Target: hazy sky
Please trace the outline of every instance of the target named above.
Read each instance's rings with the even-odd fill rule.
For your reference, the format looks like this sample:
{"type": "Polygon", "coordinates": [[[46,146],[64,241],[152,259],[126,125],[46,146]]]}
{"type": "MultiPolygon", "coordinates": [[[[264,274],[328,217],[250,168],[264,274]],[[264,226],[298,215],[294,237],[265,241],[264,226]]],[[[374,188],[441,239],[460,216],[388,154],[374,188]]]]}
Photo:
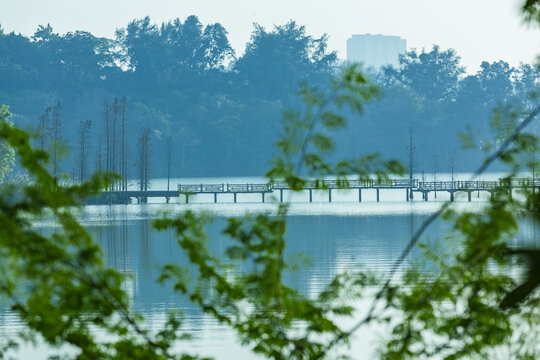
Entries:
{"type": "Polygon", "coordinates": [[[21,32],[26,35],[31,35],[39,24],[51,23],[55,31],[62,33],[75,30],[85,30],[99,36],[112,37],[116,28],[125,26],[130,20],[148,15],[157,23],[178,17],[183,20],[190,14],[197,15],[203,24],[219,22],[228,30],[231,43],[238,55],[242,53],[249,38],[255,21],[268,28],[275,24],[282,24],[291,19],[305,26],[309,35],[319,36],[326,32],[329,36],[329,49],[337,50],[341,59],[346,57],[346,39],[352,34],[370,33],[374,34],[397,35],[406,39],[408,48],[431,48],[432,44],[438,44],[443,48],[454,48],[462,57],[462,63],[467,66],[469,72],[475,71],[482,60],[492,61],[502,59],[516,66],[520,62],[532,62],[540,50],[540,30],[523,26],[519,13],[519,5],[523,0],[345,0],[274,0],[270,1],[250,0],[45,0],[0,0],[0,23],[5,31],[21,32]]]}

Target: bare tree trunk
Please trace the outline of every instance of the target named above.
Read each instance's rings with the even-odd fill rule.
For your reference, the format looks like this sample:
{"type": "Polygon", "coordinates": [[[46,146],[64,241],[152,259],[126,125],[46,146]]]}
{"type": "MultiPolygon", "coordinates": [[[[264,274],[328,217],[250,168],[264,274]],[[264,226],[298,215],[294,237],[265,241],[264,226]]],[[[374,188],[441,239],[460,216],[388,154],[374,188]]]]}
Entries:
{"type": "MultiPolygon", "coordinates": [[[[109,103],[106,99],[104,102],[104,111],[103,111],[105,131],[105,171],[108,173],[112,172],[111,171],[110,156],[110,117],[109,119],[110,105],[109,103]]],[[[110,191],[111,190],[110,183],[106,190],[110,191]]]]}
{"type": "MultiPolygon", "coordinates": [[[[148,191],[149,185],[149,173],[151,150],[151,139],[150,137],[151,133],[149,129],[145,129],[141,135],[138,142],[139,152],[139,159],[138,163],[139,167],[139,171],[140,191],[148,191]]],[[[146,196],[141,196],[141,201],[146,203],[147,199],[146,196]]]]}
{"type": "Polygon", "coordinates": [[[46,109],[43,115],[39,119],[37,130],[38,132],[38,145],[41,150],[47,150],[48,141],[50,137],[50,116],[52,109],[49,105],[46,109]]]}
{"type": "MultiPolygon", "coordinates": [[[[117,155],[117,146],[116,135],[117,121],[119,109],[119,105],[118,98],[115,97],[113,101],[112,110],[113,121],[112,122],[112,143],[111,147],[112,151],[111,158],[112,156],[112,165],[111,170],[114,174],[118,173],[117,160],[118,156],[117,155]]],[[[118,183],[115,181],[112,185],[113,190],[118,190],[118,183]]]]}
{"type": "Polygon", "coordinates": [[[102,162],[102,142],[100,141],[98,141],[98,147],[96,157],[96,170],[97,172],[101,172],[103,171],[102,162]]]}
{"type": "Polygon", "coordinates": [[[52,155],[52,170],[53,176],[56,176],[58,172],[59,148],[59,144],[61,141],[62,132],[61,113],[60,114],[61,106],[59,101],[52,109],[52,138],[53,142],[52,155]]]}
{"type": "Polygon", "coordinates": [[[413,143],[413,139],[412,126],[410,129],[410,134],[409,155],[409,172],[410,190],[410,194],[409,196],[412,201],[413,198],[413,180],[414,170],[413,172],[414,164],[414,156],[415,148],[413,143]]]}
{"type": "Polygon", "coordinates": [[[88,175],[88,154],[89,140],[91,125],[91,120],[80,121],[79,140],[79,179],[81,182],[85,181],[88,175]]]}
{"type": "Polygon", "coordinates": [[[121,147],[121,164],[122,186],[122,190],[127,191],[127,162],[126,139],[126,131],[125,125],[126,127],[127,113],[127,98],[124,96],[121,103],[122,119],[122,127],[121,132],[122,130],[121,147]]]}
{"type": "Polygon", "coordinates": [[[171,146],[172,138],[171,134],[169,134],[168,143],[168,163],[167,182],[167,191],[171,190],[170,189],[170,182],[171,164],[171,146]]]}

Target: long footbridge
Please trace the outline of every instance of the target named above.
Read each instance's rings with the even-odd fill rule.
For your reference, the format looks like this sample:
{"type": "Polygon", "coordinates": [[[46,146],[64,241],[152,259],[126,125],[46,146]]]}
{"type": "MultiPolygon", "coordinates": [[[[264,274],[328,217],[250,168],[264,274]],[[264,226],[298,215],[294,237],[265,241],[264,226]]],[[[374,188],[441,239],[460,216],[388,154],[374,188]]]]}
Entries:
{"type": "MultiPolygon", "coordinates": [[[[313,202],[313,195],[315,191],[326,191],[328,198],[328,202],[332,202],[332,194],[337,191],[346,189],[356,191],[358,202],[362,202],[362,193],[369,190],[376,192],[376,202],[380,201],[381,190],[405,190],[405,201],[411,201],[419,194],[422,200],[427,202],[432,192],[436,198],[438,192],[445,192],[450,194],[450,200],[454,201],[456,193],[466,193],[469,202],[475,192],[480,196],[480,192],[486,192],[492,195],[498,191],[505,191],[511,194],[513,189],[526,188],[540,189],[540,179],[528,178],[512,178],[493,181],[485,181],[481,180],[475,181],[420,181],[416,179],[379,179],[349,180],[346,184],[336,180],[325,180],[324,183],[309,181],[303,186],[303,190],[309,193],[309,202],[313,202]]],[[[101,193],[99,203],[129,203],[133,198],[142,203],[146,203],[149,198],[165,198],[168,203],[170,198],[181,197],[188,203],[190,197],[201,194],[212,195],[215,204],[219,199],[218,195],[228,194],[233,196],[233,202],[237,203],[240,194],[261,194],[261,202],[266,202],[266,195],[279,194],[279,201],[284,202],[284,194],[293,190],[286,182],[274,182],[272,183],[230,183],[212,184],[208,183],[198,184],[178,184],[176,190],[118,191],[112,191],[101,193]]]]}

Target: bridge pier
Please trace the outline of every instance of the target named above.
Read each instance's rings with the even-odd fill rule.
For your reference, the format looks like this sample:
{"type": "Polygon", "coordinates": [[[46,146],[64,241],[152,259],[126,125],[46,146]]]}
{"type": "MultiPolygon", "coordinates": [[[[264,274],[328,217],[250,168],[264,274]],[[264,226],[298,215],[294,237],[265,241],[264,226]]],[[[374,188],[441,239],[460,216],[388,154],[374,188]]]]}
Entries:
{"type": "Polygon", "coordinates": [[[450,201],[452,201],[453,203],[454,199],[454,192],[452,191],[450,191],[450,201]]]}
{"type": "Polygon", "coordinates": [[[409,189],[406,189],[406,200],[408,203],[409,199],[409,189]]]}
{"type": "Polygon", "coordinates": [[[331,204],[332,200],[332,189],[329,189],[329,201],[331,204]]]}
{"type": "Polygon", "coordinates": [[[468,202],[471,202],[471,192],[469,192],[471,191],[467,192],[468,196],[468,202]]]}
{"type": "Polygon", "coordinates": [[[424,201],[426,201],[427,203],[428,199],[428,192],[424,192],[423,195],[424,193],[424,201]]]}
{"type": "Polygon", "coordinates": [[[264,192],[260,193],[262,194],[262,203],[265,203],[265,193],[264,192]]]}
{"type": "Polygon", "coordinates": [[[359,202],[362,202],[362,190],[360,187],[358,190],[358,196],[359,202]]]}
{"type": "Polygon", "coordinates": [[[283,200],[283,189],[279,189],[280,191],[280,201],[282,204],[283,200]]]}
{"type": "Polygon", "coordinates": [[[235,193],[237,192],[233,193],[234,197],[234,203],[238,202],[237,201],[237,193],[235,193]]]}
{"type": "Polygon", "coordinates": [[[217,193],[214,193],[214,203],[217,203],[217,193]]]}
{"type": "Polygon", "coordinates": [[[309,189],[309,202],[312,203],[312,189],[309,189]]]}
{"type": "Polygon", "coordinates": [[[412,201],[414,198],[413,189],[411,188],[409,188],[410,192],[410,200],[412,201]]]}
{"type": "Polygon", "coordinates": [[[376,199],[378,203],[379,201],[379,189],[376,189],[376,199]]]}

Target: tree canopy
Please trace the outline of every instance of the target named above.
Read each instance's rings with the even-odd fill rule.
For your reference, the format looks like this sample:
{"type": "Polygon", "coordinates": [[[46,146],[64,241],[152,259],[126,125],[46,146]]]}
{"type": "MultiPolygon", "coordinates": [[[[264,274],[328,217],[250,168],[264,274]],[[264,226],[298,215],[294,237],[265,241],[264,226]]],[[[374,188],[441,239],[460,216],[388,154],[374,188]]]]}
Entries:
{"type": "MultiPolygon", "coordinates": [[[[36,127],[43,112],[57,103],[62,103],[64,134],[69,146],[74,150],[81,119],[94,121],[91,137],[95,143],[103,138],[101,122],[103,100],[126,97],[129,103],[127,114],[129,121],[128,138],[136,139],[145,128],[151,128],[155,155],[167,152],[168,145],[159,134],[171,134],[172,176],[262,175],[271,159],[274,139],[280,131],[280,112],[289,107],[301,106],[296,95],[298,87],[306,80],[326,91],[332,91],[328,81],[341,67],[335,52],[327,50],[327,36],[314,37],[306,33],[305,27],[293,21],[267,29],[257,24],[243,54],[235,54],[229,43],[226,29],[220,23],[203,25],[196,16],[156,24],[148,17],[134,20],[118,30],[115,39],[98,38],[83,30],[58,35],[50,25],[40,26],[30,38],[12,33],[0,33],[0,102],[9,103],[19,125],[36,127]]],[[[432,153],[439,158],[439,171],[449,171],[452,157],[458,159],[458,170],[471,170],[482,153],[464,156],[453,145],[458,135],[437,139],[432,135],[447,129],[463,129],[468,125],[487,139],[491,110],[500,103],[514,99],[526,101],[528,93],[537,88],[540,80],[538,66],[524,64],[515,68],[502,61],[481,64],[478,73],[466,73],[455,50],[436,47],[431,49],[411,50],[402,56],[400,66],[384,68],[372,76],[385,91],[379,100],[368,105],[362,123],[353,122],[351,130],[337,135],[337,154],[359,153],[374,149],[385,155],[405,160],[409,129],[413,128],[415,142],[424,149],[416,159],[415,171],[432,170],[432,153]]],[[[151,162],[151,173],[158,177],[166,175],[167,163],[162,156],[151,162]]],[[[136,161],[135,140],[127,145],[131,165],[136,161]]],[[[92,144],[89,164],[97,164],[98,144],[92,144]]],[[[60,166],[67,172],[74,159],[66,158],[60,166]]],[[[127,176],[137,177],[134,171],[127,176]]]]}

